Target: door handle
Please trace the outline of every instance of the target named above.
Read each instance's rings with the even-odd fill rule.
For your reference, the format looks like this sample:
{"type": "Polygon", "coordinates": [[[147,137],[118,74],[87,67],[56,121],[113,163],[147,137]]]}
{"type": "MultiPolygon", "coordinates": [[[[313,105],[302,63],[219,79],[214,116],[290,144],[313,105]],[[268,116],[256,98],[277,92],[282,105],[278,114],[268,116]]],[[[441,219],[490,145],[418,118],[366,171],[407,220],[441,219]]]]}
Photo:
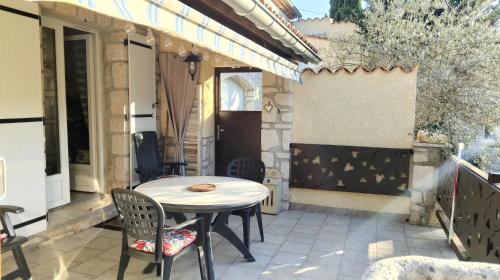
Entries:
{"type": "Polygon", "coordinates": [[[220,138],[220,133],[225,131],[223,130],[225,129],[220,128],[220,126],[218,123],[217,128],[217,139],[219,142],[220,138]]]}

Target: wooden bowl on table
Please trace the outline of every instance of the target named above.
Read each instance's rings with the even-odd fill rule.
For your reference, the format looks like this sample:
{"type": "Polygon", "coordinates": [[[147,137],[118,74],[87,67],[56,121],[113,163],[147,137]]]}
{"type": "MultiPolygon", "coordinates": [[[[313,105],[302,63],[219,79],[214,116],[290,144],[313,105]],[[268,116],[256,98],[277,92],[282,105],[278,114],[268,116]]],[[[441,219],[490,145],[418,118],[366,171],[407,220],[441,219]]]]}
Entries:
{"type": "Polygon", "coordinates": [[[194,192],[210,192],[215,190],[216,188],[216,186],[212,184],[197,184],[188,187],[188,190],[194,192]]]}

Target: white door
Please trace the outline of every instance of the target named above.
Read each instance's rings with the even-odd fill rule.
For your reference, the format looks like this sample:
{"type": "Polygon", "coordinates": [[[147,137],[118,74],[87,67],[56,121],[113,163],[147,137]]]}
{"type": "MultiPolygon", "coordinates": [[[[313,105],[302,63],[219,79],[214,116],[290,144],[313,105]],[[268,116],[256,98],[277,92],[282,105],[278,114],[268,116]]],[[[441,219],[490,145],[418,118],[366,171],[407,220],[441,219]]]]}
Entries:
{"type": "MultiPolygon", "coordinates": [[[[131,137],[136,132],[147,131],[156,131],[156,83],[155,60],[155,52],[154,43],[147,43],[145,36],[134,34],[129,34],[128,41],[129,69],[129,87],[130,129],[131,137]]],[[[133,147],[133,143],[131,138],[130,151],[130,185],[135,186],[139,184],[138,176],[135,170],[137,166],[135,154],[133,147]]]]}
{"type": "Polygon", "coordinates": [[[46,195],[47,205],[48,209],[60,206],[70,202],[69,169],[67,138],[66,99],[66,92],[64,55],[63,26],[53,19],[43,17],[42,22],[42,52],[43,68],[42,73],[44,80],[43,96],[45,131],[46,183],[47,190],[46,195]]]}
{"type": "Polygon", "coordinates": [[[4,191],[0,199],[0,204],[21,206],[25,211],[21,214],[11,215],[13,224],[18,226],[16,232],[21,235],[30,235],[45,230],[47,226],[46,220],[45,177],[44,131],[43,120],[41,65],[39,5],[24,1],[0,0],[0,157],[4,159],[4,191]]]}
{"type": "Polygon", "coordinates": [[[66,88],[66,106],[68,133],[68,139],[70,171],[70,185],[72,190],[88,192],[98,192],[98,186],[96,183],[95,176],[97,172],[96,168],[96,152],[95,145],[96,141],[95,128],[95,112],[94,105],[95,91],[92,34],[83,34],[79,35],[68,36],[64,37],[66,88]]]}

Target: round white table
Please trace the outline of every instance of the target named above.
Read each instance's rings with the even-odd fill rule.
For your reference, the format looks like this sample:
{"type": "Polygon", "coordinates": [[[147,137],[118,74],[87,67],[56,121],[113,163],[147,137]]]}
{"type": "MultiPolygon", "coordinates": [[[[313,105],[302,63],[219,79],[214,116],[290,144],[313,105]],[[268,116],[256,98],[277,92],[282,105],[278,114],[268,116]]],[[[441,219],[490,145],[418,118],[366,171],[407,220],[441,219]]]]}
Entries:
{"type": "Polygon", "coordinates": [[[227,225],[228,219],[232,211],[245,208],[250,207],[259,203],[269,195],[269,190],[262,184],[247,180],[227,177],[205,176],[188,176],[184,177],[172,177],[159,179],[147,182],[138,186],[135,190],[153,198],[163,206],[166,212],[172,214],[178,224],[186,220],[185,216],[181,213],[194,213],[199,217],[203,217],[205,228],[205,248],[208,277],[211,280],[215,279],[213,268],[213,256],[210,236],[210,232],[217,232],[235,246],[245,257],[250,263],[256,260],[241,240],[227,225]],[[216,186],[216,190],[209,192],[193,192],[188,190],[188,187],[196,184],[212,184],[216,186]],[[212,221],[213,214],[218,214],[213,222],[212,221]]]}
{"type": "Polygon", "coordinates": [[[180,210],[183,212],[193,213],[216,212],[241,209],[261,201],[269,195],[269,191],[264,185],[251,181],[237,178],[210,176],[186,176],[184,177],[176,177],[164,178],[147,182],[138,186],[135,190],[153,198],[170,211],[175,210],[180,210]],[[196,184],[212,184],[216,186],[216,190],[209,192],[193,192],[188,190],[188,187],[196,184]]]}

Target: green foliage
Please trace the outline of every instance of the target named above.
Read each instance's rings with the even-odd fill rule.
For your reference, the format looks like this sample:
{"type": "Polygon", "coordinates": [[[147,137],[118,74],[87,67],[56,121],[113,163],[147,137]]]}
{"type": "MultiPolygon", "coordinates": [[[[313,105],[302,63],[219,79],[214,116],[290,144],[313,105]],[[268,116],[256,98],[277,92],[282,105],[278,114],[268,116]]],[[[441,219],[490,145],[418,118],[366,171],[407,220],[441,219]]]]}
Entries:
{"type": "Polygon", "coordinates": [[[406,67],[418,66],[416,117],[416,129],[430,129],[448,135],[453,144],[463,142],[470,146],[476,144],[484,135],[485,127],[494,128],[500,126],[500,38],[496,21],[491,19],[498,7],[492,6],[492,1],[478,0],[465,5],[457,5],[448,0],[421,0],[417,1],[397,0],[371,0],[363,18],[360,32],[354,34],[332,38],[328,55],[325,59],[325,64],[329,67],[366,65],[370,67],[402,65],[406,67]]]}
{"type": "Polygon", "coordinates": [[[330,0],[330,17],[338,21],[350,21],[355,22],[359,20],[362,16],[361,0],[330,0]]]}

